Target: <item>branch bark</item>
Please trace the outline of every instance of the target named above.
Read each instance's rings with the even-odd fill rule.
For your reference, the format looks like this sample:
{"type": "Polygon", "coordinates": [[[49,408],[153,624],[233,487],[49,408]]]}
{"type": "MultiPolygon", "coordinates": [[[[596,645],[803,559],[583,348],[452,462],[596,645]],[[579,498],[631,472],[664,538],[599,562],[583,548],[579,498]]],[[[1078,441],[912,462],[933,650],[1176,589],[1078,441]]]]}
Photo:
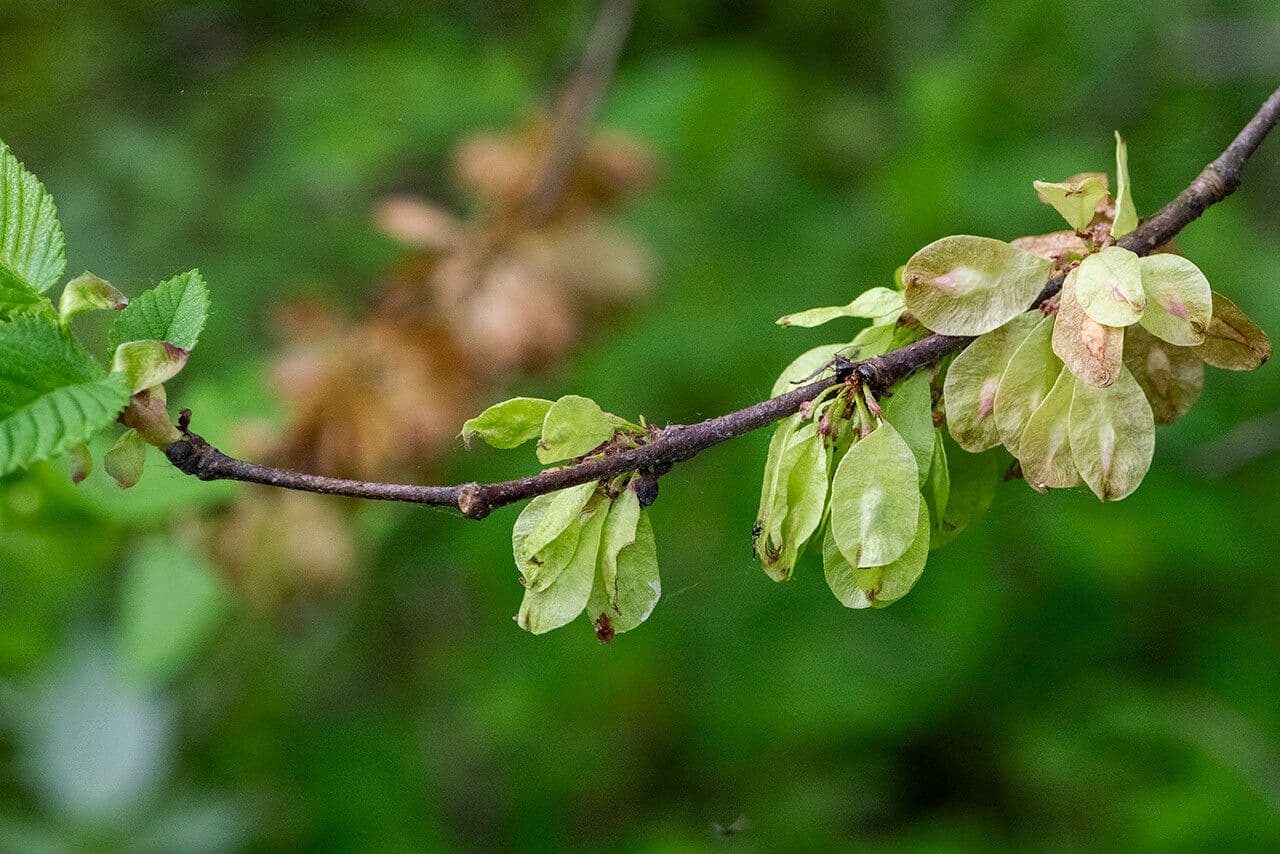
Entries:
{"type": "MultiPolygon", "coordinates": [[[[166,455],[179,470],[204,480],[234,480],[310,492],[454,508],[470,519],[482,519],[495,508],[565,488],[634,471],[659,475],[710,447],[761,428],[788,416],[829,388],[848,380],[852,374],[877,393],[915,372],[963,348],[971,338],[931,334],[913,344],[853,364],[836,375],[745,408],[691,425],[673,425],[661,430],[653,440],[637,448],[624,449],[520,479],[487,484],[471,483],[447,486],[425,486],[338,479],[267,466],[230,457],[185,428],[188,412],[180,424],[185,437],[167,447],[166,455]]],[[[1280,119],[1280,91],[1275,91],[1226,149],[1182,193],[1118,243],[1142,256],[1165,244],[1213,204],[1229,196],[1240,184],[1245,163],[1280,119]]],[[[1062,288],[1063,275],[1052,276],[1032,307],[1036,307],[1062,288]]]]}
{"type": "Polygon", "coordinates": [[[605,91],[608,87],[634,17],[635,0],[602,0],[593,28],[590,34],[579,66],[564,88],[557,106],[552,139],[547,159],[539,173],[524,206],[525,218],[530,225],[541,225],[551,216],[587,140],[605,91]]]}

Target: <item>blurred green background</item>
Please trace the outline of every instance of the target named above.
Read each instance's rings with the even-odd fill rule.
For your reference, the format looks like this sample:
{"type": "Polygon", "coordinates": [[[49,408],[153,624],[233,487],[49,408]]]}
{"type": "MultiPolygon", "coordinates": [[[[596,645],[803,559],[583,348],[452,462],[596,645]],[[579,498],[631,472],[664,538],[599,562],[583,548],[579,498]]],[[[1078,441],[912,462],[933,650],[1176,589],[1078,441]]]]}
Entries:
{"type": "MultiPolygon", "coordinates": [[[[599,647],[584,621],[535,639],[511,623],[520,595],[510,554],[511,507],[478,525],[432,511],[376,505],[358,510],[359,572],[337,593],[270,614],[245,602],[173,533],[229,491],[182,477],[154,456],[142,486],[123,494],[97,481],[75,490],[55,464],[0,482],[0,842],[6,850],[406,850],[472,848],[995,850],[1273,850],[1280,845],[1280,453],[1280,375],[1271,365],[1252,375],[1209,373],[1202,403],[1159,437],[1155,464],[1140,492],[1106,507],[1082,489],[1038,497],[1020,483],[1005,484],[987,521],[936,553],[911,596],[884,612],[848,612],[832,597],[812,556],[781,586],[758,570],[749,547],[767,432],[716,448],[667,475],[654,518],[666,595],[645,627],[599,647]]],[[[852,2],[643,2],[602,118],[654,147],[662,181],[615,216],[661,261],[654,295],[549,377],[511,377],[506,393],[586,393],[621,414],[682,423],[757,401],[791,357],[831,334],[774,328],[775,317],[881,284],[917,247],[951,232],[1010,238],[1060,227],[1029,182],[1112,166],[1112,129],[1126,135],[1140,214],[1173,197],[1228,141],[1280,79],[1280,12],[1273,1],[852,2]]],[[[271,307],[289,296],[320,293],[357,312],[401,251],[372,227],[369,209],[388,191],[407,189],[455,203],[446,161],[461,136],[515,125],[565,78],[593,14],[588,3],[0,2],[0,134],[58,198],[73,272],[91,268],[131,292],[198,264],[214,290],[214,317],[172,400],[197,406],[207,436],[276,411],[264,387],[271,307]]],[[[1182,251],[1275,337],[1280,328],[1280,140],[1270,140],[1248,168],[1245,187],[1178,238],[1182,251]]],[[[457,450],[440,474],[454,480],[531,472],[531,456],[457,450]]]]}

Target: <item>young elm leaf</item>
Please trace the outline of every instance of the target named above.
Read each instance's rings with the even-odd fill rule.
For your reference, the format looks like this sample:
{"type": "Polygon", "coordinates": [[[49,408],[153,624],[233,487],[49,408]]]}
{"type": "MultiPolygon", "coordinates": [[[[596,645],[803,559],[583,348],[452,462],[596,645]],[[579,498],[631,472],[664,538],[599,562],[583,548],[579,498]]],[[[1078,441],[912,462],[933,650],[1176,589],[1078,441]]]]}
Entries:
{"type": "Polygon", "coordinates": [[[1080,477],[1073,456],[1070,439],[1070,413],[1074,389],[1078,384],[1070,370],[1063,367],[1049,393],[1028,421],[1020,441],[1018,456],[1026,482],[1037,491],[1043,492],[1050,488],[1063,488],[1080,484],[1080,477]]]}
{"type": "Polygon", "coordinates": [[[969,451],[978,452],[999,444],[1000,438],[994,415],[997,389],[1015,351],[1045,317],[1040,311],[1030,311],[1019,315],[1006,324],[978,338],[970,344],[953,360],[946,373],[944,391],[948,427],[952,436],[961,447],[969,451]]]}
{"type": "Polygon", "coordinates": [[[1154,335],[1175,345],[1192,346],[1203,343],[1212,315],[1212,295],[1208,281],[1198,267],[1183,257],[1168,253],[1160,253],[1140,258],[1140,264],[1142,285],[1147,298],[1147,306],[1140,321],[1141,325],[1154,335]]]}
{"type": "Polygon", "coordinates": [[[1205,363],[1217,368],[1236,371],[1250,371],[1259,367],[1269,359],[1271,354],[1271,344],[1265,332],[1246,316],[1232,301],[1218,293],[1212,292],[1212,317],[1203,343],[1195,349],[1205,363]]]}
{"type": "Polygon", "coordinates": [[[754,547],[763,569],[776,581],[788,579],[798,555],[821,521],[826,500],[828,447],[814,422],[806,422],[786,437],[784,449],[773,475],[772,503],[767,513],[767,521],[758,525],[755,532],[754,547]]]}
{"type": "Polygon", "coordinates": [[[1052,351],[1051,338],[1054,321],[1052,316],[1044,316],[1014,351],[997,388],[994,413],[996,425],[1001,441],[1012,454],[1017,455],[1021,436],[1028,421],[1049,392],[1062,367],[1062,363],[1052,351]]]}
{"type": "Polygon", "coordinates": [[[0,318],[33,311],[46,312],[52,307],[42,295],[60,279],[66,267],[65,241],[53,199],[37,178],[26,170],[4,143],[0,140],[0,318]]]}
{"type": "Polygon", "coordinates": [[[138,340],[162,340],[188,351],[194,349],[207,319],[210,304],[208,288],[198,270],[192,270],[169,279],[146,291],[132,301],[117,317],[110,331],[109,344],[112,349],[124,342],[138,340]]]}
{"type": "Polygon", "coordinates": [[[884,403],[883,409],[885,420],[895,428],[910,448],[917,463],[920,485],[926,480],[933,457],[935,441],[932,414],[931,378],[930,371],[922,369],[893,386],[893,394],[884,403]]]}
{"type": "Polygon", "coordinates": [[[786,487],[791,470],[782,467],[791,438],[802,422],[802,416],[797,413],[779,422],[770,441],[762,483],[761,497],[754,530],[754,545],[757,555],[762,555],[764,550],[770,548],[769,544],[780,538],[786,510],[786,487]]]}
{"type": "Polygon", "coordinates": [[[1099,201],[1107,195],[1107,185],[1096,175],[1084,175],[1075,180],[1056,183],[1037,181],[1033,182],[1037,195],[1042,202],[1055,208],[1076,232],[1083,232],[1095,215],[1099,201]]]}
{"type": "Polygon", "coordinates": [[[518,569],[531,589],[543,589],[554,581],[555,575],[564,568],[564,562],[573,554],[574,544],[559,542],[562,535],[575,529],[578,522],[595,491],[597,485],[593,482],[534,497],[521,512],[513,527],[513,551],[518,569]]]}
{"type": "Polygon", "coordinates": [[[599,584],[609,604],[615,606],[618,602],[618,561],[620,552],[635,542],[639,520],[643,513],[638,496],[633,488],[624,488],[608,509],[608,514],[605,520],[599,559],[599,584]]]}
{"type": "Polygon", "coordinates": [[[1024,311],[1042,289],[1052,268],[1052,263],[1007,243],[989,238],[962,235],[944,238],[922,248],[908,262],[903,275],[908,309],[930,330],[951,335],[980,335],[997,328],[1024,311]]]}
{"type": "Polygon", "coordinates": [[[1098,323],[1116,327],[1123,327],[1135,323],[1141,318],[1146,307],[1139,256],[1129,250],[1119,246],[1111,246],[1085,258],[1076,270],[1076,296],[1086,314],[1098,323]]]}
{"type": "Polygon", "coordinates": [[[1115,501],[1128,496],[1139,486],[1151,464],[1155,440],[1152,410],[1134,376],[1124,369],[1116,383],[1105,389],[1094,388],[1082,383],[1075,384],[1069,419],[1071,454],[1082,477],[1099,499],[1115,501]]]}
{"type": "Polygon", "coordinates": [[[93,465],[93,459],[89,447],[83,443],[79,443],[68,448],[66,454],[70,467],[70,476],[73,483],[78,485],[84,481],[92,471],[93,465]]]}
{"type": "Polygon", "coordinates": [[[1139,325],[1127,330],[1124,346],[1124,364],[1142,389],[1151,407],[1155,424],[1170,424],[1188,412],[1201,395],[1204,383],[1204,364],[1195,348],[1177,346],[1158,339],[1139,325]]]}
{"type": "Polygon", "coordinates": [[[917,528],[907,549],[895,560],[883,566],[854,568],[839,549],[829,528],[823,543],[824,572],[828,585],[840,602],[849,608],[884,607],[905,596],[920,577],[927,561],[930,546],[931,526],[929,510],[924,499],[918,497],[917,528]]]}
{"type": "Polygon", "coordinates": [[[1058,312],[1055,318],[1051,342],[1054,352],[1081,382],[1096,387],[1105,387],[1114,383],[1121,369],[1125,328],[1102,325],[1095,321],[1084,312],[1078,301],[1076,289],[1076,270],[1067,275],[1062,289],[1058,312]]]}
{"type": "Polygon", "coordinates": [[[625,632],[638,626],[649,617],[661,594],[661,585],[654,537],[648,511],[642,509],[638,518],[633,542],[622,549],[617,556],[617,593],[612,603],[604,593],[599,570],[588,603],[588,614],[596,625],[597,637],[603,641],[609,639],[611,633],[625,632]]]}
{"type": "Polygon", "coordinates": [[[459,434],[467,446],[478,435],[490,446],[501,449],[511,449],[540,436],[548,410],[552,407],[552,401],[538,398],[518,397],[491,406],[475,417],[465,422],[459,434]]]}
{"type": "Polygon", "coordinates": [[[164,341],[156,340],[131,341],[120,344],[115,350],[112,372],[123,374],[133,394],[162,384],[178,374],[185,367],[189,355],[188,351],[164,341]]]}
{"type": "Polygon", "coordinates": [[[1133,231],[1138,223],[1135,204],[1133,200],[1127,157],[1127,145],[1117,130],[1115,134],[1116,146],[1116,160],[1117,190],[1115,198],[1115,215],[1110,232],[1112,236],[1118,239],[1133,231]]]}
{"type": "Polygon", "coordinates": [[[933,527],[935,532],[943,522],[950,497],[950,465],[945,447],[944,432],[941,428],[935,428],[932,457],[927,477],[923,485],[922,492],[928,506],[933,527]]]}
{"type": "Polygon", "coordinates": [[[123,489],[132,488],[139,480],[144,469],[146,444],[136,430],[130,429],[124,432],[104,456],[104,469],[117,483],[123,489]]]}
{"type": "Polygon", "coordinates": [[[615,424],[593,400],[575,395],[566,395],[555,401],[547,411],[542,428],[541,437],[537,444],[537,455],[540,462],[547,464],[584,455],[593,450],[612,437],[615,429],[615,424]]]}
{"type": "Polygon", "coordinates": [[[950,486],[945,509],[940,520],[935,519],[930,548],[938,548],[950,542],[971,523],[986,513],[990,506],[1007,464],[1008,457],[997,448],[976,454],[964,452],[944,437],[944,445],[947,455],[950,486]]]}
{"type": "Polygon", "coordinates": [[[518,625],[533,634],[541,634],[567,624],[583,612],[587,605],[595,579],[597,560],[602,532],[607,513],[607,505],[602,501],[573,523],[578,530],[575,549],[562,570],[549,585],[539,588],[527,587],[518,613],[515,618],[518,625]]]}
{"type": "Polygon", "coordinates": [[[888,318],[896,319],[905,307],[905,300],[900,292],[884,287],[874,287],[862,293],[847,305],[816,308],[787,315],[778,319],[778,325],[810,328],[824,324],[834,319],[843,317],[875,319],[888,318]]]}
{"type": "Polygon", "coordinates": [[[59,305],[59,318],[64,328],[74,316],[84,312],[95,310],[121,310],[128,306],[128,298],[108,282],[93,274],[86,272],[72,280],[66,285],[61,295],[59,305]]]}
{"type": "Polygon", "coordinates": [[[917,531],[920,499],[918,487],[917,465],[911,450],[893,426],[886,422],[879,425],[871,434],[857,442],[848,450],[837,467],[831,487],[830,523],[835,541],[846,560],[855,567],[882,566],[897,560],[911,545],[917,531]]]}

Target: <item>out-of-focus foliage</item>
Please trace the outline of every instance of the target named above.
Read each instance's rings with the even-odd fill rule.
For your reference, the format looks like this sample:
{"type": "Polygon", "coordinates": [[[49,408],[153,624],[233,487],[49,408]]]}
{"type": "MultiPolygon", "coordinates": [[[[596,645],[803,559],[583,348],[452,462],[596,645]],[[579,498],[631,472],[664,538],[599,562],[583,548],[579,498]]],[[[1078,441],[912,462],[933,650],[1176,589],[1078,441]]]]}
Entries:
{"type": "MultiPolygon", "coordinates": [[[[355,507],[356,575],[342,583],[326,575],[323,510],[306,507],[257,537],[264,547],[290,536],[317,545],[316,575],[283,612],[256,609],[252,592],[228,593],[201,563],[203,523],[238,490],[181,476],[149,449],[146,478],[123,493],[98,466],[78,488],[53,463],[0,483],[0,837],[6,847],[186,850],[520,846],[968,849],[1023,847],[1249,848],[1280,844],[1280,587],[1273,579],[1280,466],[1280,375],[1269,367],[1208,385],[1196,408],[1162,433],[1143,490],[1104,507],[1083,487],[1039,497],[1018,482],[1000,488],[988,519],[933,555],[913,594],[886,611],[847,611],[825,591],[820,554],[800,559],[787,586],[762,576],[748,548],[767,433],[721,446],[667,474],[654,508],[665,599],[644,628],[601,648],[579,631],[529,638],[509,621],[519,601],[507,534],[517,508],[477,524],[415,508],[355,507]],[[171,553],[172,577],[138,563],[171,553]]],[[[1179,190],[1227,142],[1280,75],[1275,4],[1045,2],[642,4],[604,113],[606,123],[654,147],[663,180],[612,216],[662,261],[655,297],[547,378],[508,377],[492,398],[586,393],[606,409],[683,422],[759,400],[796,353],[830,339],[820,331],[773,331],[771,320],[802,305],[844,305],[939,235],[966,233],[1009,239],[1058,227],[1025,183],[1111,166],[1110,130],[1125,133],[1141,216],[1179,190]],[[1120,17],[1105,51],[1080,32],[1120,17]]],[[[71,271],[94,270],[131,295],[198,262],[215,293],[200,353],[168,393],[231,451],[279,435],[283,420],[264,374],[274,349],[267,319],[281,301],[320,297],[356,317],[403,251],[379,232],[370,213],[388,193],[407,191],[463,207],[449,176],[450,151],[463,136],[511,129],[546,99],[591,18],[587,4],[60,4],[0,2],[0,134],[58,197],[71,271]]],[[[1177,248],[1266,331],[1280,330],[1280,224],[1269,191],[1280,181],[1280,151],[1271,139],[1249,166],[1242,190],[1180,235],[1177,248]]],[[[477,449],[439,466],[450,480],[518,475],[517,456],[477,449]]],[[[86,339],[106,343],[109,317],[92,313],[73,321],[86,339]]]]}

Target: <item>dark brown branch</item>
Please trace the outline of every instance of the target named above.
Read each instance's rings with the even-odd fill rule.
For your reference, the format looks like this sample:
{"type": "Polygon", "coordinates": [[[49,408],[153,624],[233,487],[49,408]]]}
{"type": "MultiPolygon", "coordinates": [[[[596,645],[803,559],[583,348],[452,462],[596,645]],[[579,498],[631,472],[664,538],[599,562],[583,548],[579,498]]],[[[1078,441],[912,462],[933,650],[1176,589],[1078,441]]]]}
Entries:
{"type": "MultiPolygon", "coordinates": [[[[250,463],[227,456],[191,432],[166,448],[167,457],[178,469],[205,480],[236,480],[318,493],[455,508],[471,519],[485,518],[492,509],[557,490],[634,471],[660,473],[708,448],[773,423],[798,411],[802,405],[856,372],[858,380],[877,392],[963,348],[970,338],[931,334],[917,342],[854,364],[831,378],[819,381],[737,411],[691,425],[673,425],[661,430],[651,442],[520,479],[489,484],[470,483],[452,486],[422,486],[378,483],[324,477],[250,463]]],[[[1210,205],[1222,200],[1239,186],[1243,165],[1280,118],[1280,91],[1276,90],[1226,150],[1176,198],[1119,243],[1138,254],[1147,254],[1171,239],[1210,205]]],[[[1036,306],[1056,293],[1062,285],[1062,274],[1054,275],[1035,302],[1036,306]]]]}
{"type": "Polygon", "coordinates": [[[608,86],[634,16],[635,0],[602,0],[597,17],[578,68],[563,90],[557,107],[548,158],[537,177],[524,207],[525,218],[532,225],[542,224],[551,215],[587,139],[604,93],[608,86]]]}

